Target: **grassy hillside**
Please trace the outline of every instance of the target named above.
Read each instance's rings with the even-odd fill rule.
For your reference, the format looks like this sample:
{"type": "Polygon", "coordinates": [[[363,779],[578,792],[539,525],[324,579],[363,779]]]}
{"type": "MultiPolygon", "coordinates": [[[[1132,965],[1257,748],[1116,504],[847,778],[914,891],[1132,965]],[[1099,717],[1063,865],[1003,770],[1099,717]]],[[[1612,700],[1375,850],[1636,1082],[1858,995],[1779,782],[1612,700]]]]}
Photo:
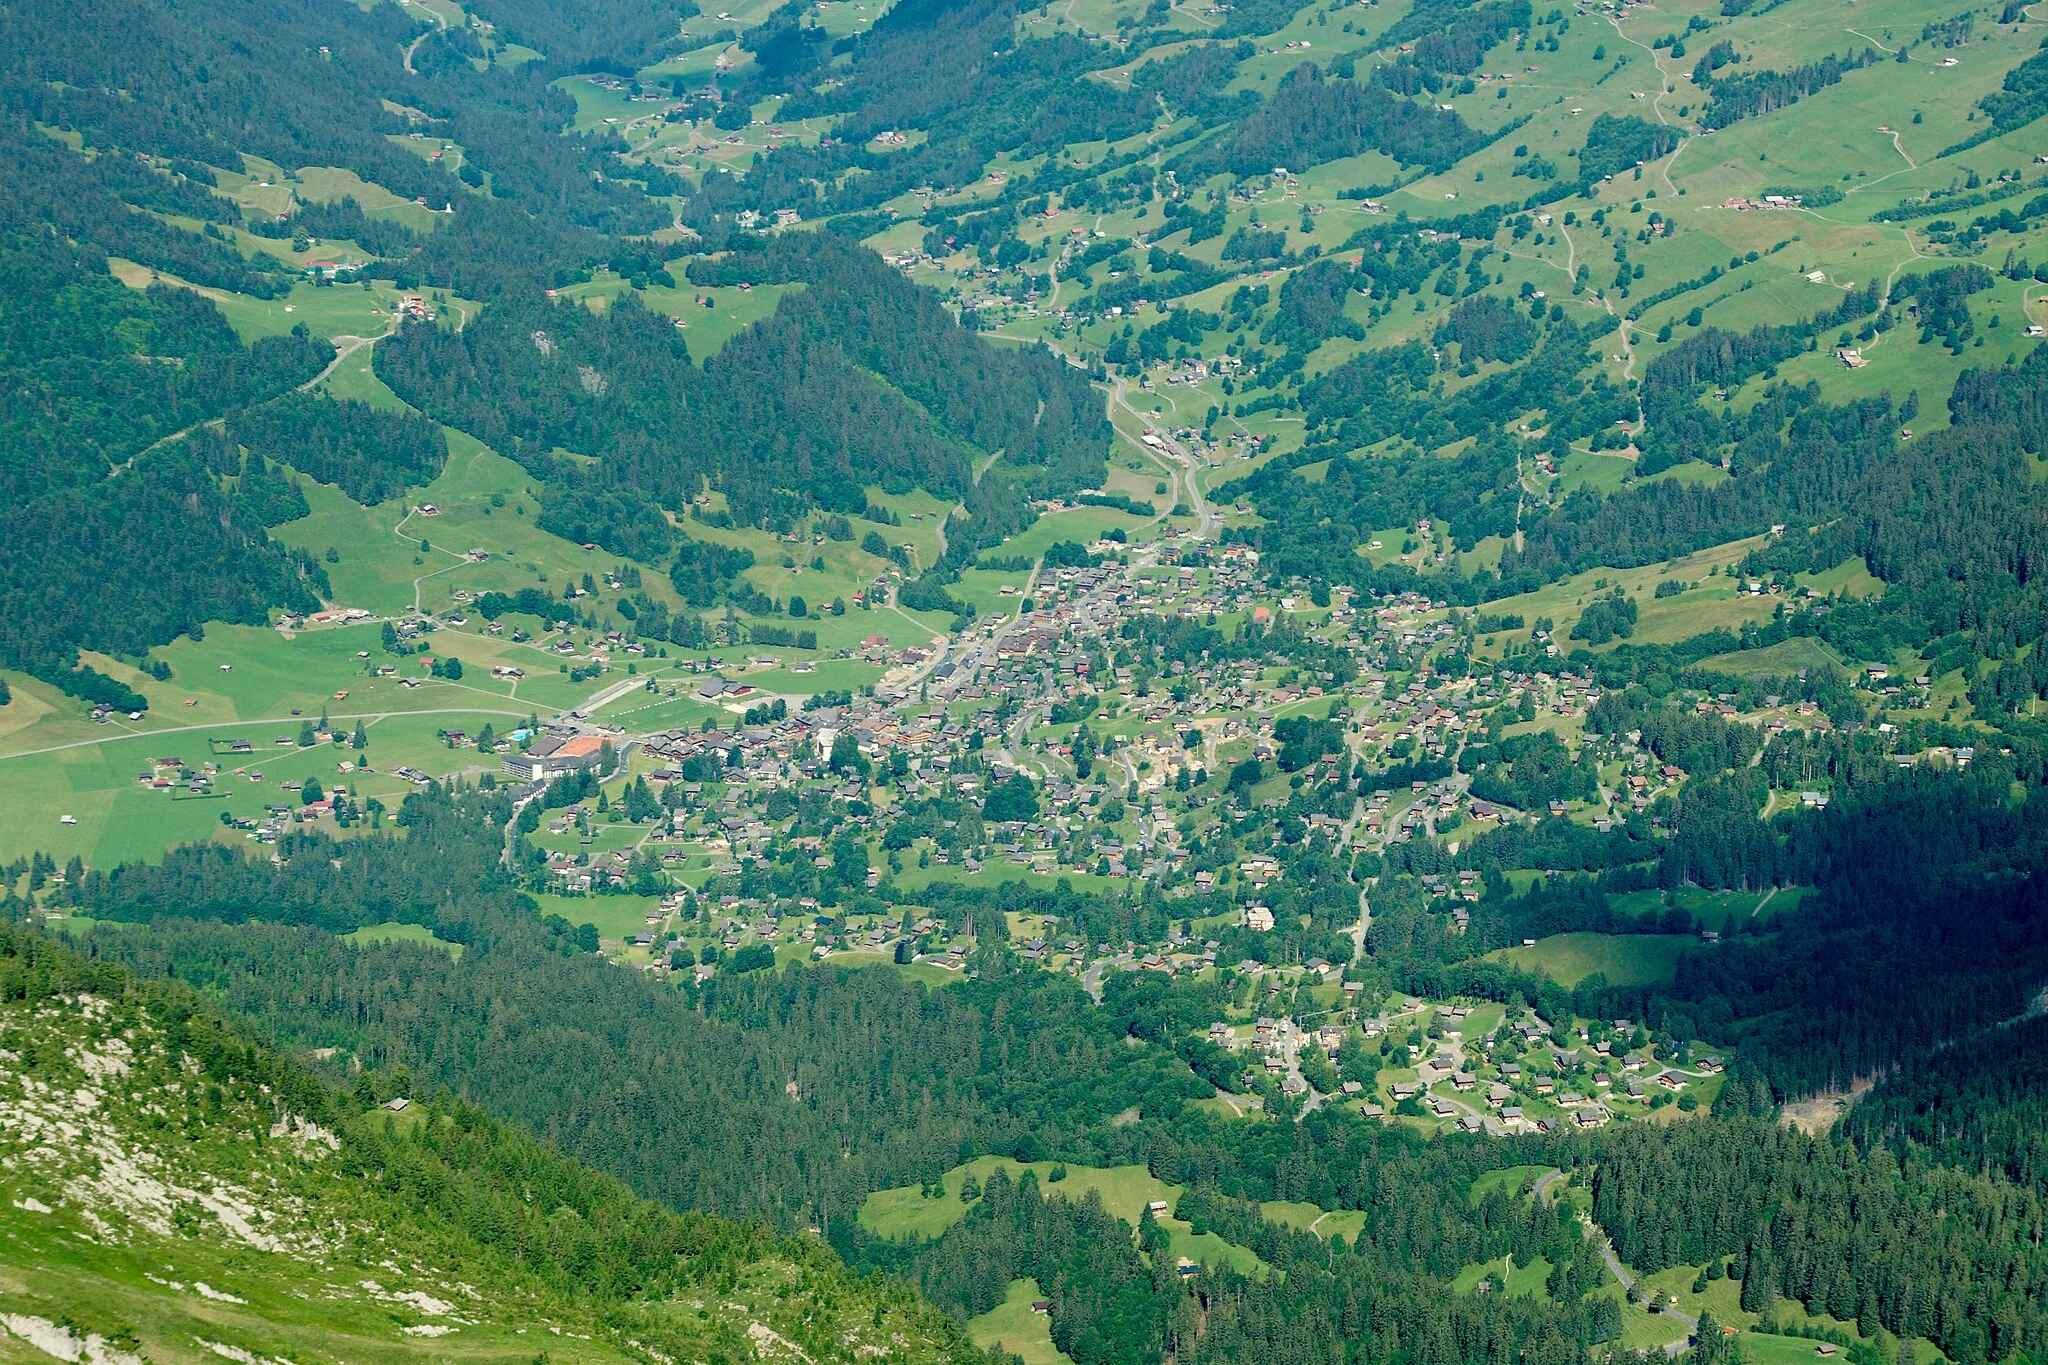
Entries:
{"type": "Polygon", "coordinates": [[[867,1231],[892,1239],[933,1239],[963,1218],[974,1201],[960,1198],[969,1175],[980,1185],[999,1168],[1015,1179],[1028,1171],[1038,1179],[1048,1198],[1066,1198],[1077,1202],[1095,1192],[1111,1215],[1136,1228],[1150,1202],[1163,1200],[1170,1208],[1167,1216],[1158,1220],[1169,1236],[1171,1254],[1205,1264],[1226,1265],[1248,1274],[1261,1265],[1256,1254],[1211,1232],[1197,1234],[1191,1225],[1171,1214],[1184,1187],[1160,1181],[1140,1165],[1098,1169],[1075,1165],[1065,1166],[1062,1180],[1050,1180],[1055,1162],[1022,1163],[995,1157],[982,1157],[947,1171],[939,1183],[939,1195],[930,1198],[916,1185],[876,1191],[863,1203],[858,1217],[867,1231]]]}
{"type": "Polygon", "coordinates": [[[1036,1279],[1024,1278],[1012,1282],[1007,1288],[1004,1301],[989,1312],[971,1320],[966,1328],[976,1344],[1014,1354],[1027,1365],[1070,1365],[1070,1358],[1058,1349],[1051,1339],[1049,1316],[1032,1307],[1044,1299],[1036,1279]]]}
{"type": "Polygon", "coordinates": [[[181,991],[139,988],[117,968],[91,965],[25,931],[0,928],[0,1295],[6,1359],[152,1360],[606,1361],[822,1356],[835,1349],[924,1362],[980,1357],[956,1327],[901,1288],[852,1278],[816,1240],[778,1240],[757,1228],[657,1208],[464,1106],[379,1107],[370,1082],[339,1098],[289,1061],[247,1043],[181,991]]]}
{"type": "Polygon", "coordinates": [[[1539,940],[1535,945],[1500,949],[1493,956],[1521,968],[1545,974],[1570,989],[1592,974],[1602,973],[1611,985],[1624,986],[1671,980],[1678,957],[1687,950],[1700,947],[1695,940],[1675,935],[1613,935],[1593,933],[1567,933],[1539,940]]]}

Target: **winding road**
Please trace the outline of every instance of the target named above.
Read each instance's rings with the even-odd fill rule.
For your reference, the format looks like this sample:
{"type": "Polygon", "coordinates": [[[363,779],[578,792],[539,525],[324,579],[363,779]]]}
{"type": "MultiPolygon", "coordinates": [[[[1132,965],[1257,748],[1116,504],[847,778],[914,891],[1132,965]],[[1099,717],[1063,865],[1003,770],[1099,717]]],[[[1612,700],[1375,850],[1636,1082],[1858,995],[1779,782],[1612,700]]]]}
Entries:
{"type": "MultiPolygon", "coordinates": [[[[1151,427],[1154,417],[1142,411],[1128,401],[1126,383],[1119,378],[1112,391],[1112,402],[1145,425],[1160,443],[1156,450],[1163,450],[1171,459],[1173,480],[1185,489],[1185,504],[1195,512],[1198,521],[1197,536],[1205,540],[1213,537],[1220,524],[1220,517],[1198,487],[1199,458],[1169,434],[1151,427]]],[[[1141,449],[1149,458],[1158,459],[1155,448],[1141,445],[1141,449]]]]}
{"type": "MultiPolygon", "coordinates": [[[[1619,1260],[1608,1234],[1583,1212],[1578,1218],[1586,1236],[1595,1241],[1607,1270],[1626,1292],[1633,1292],[1639,1280],[1619,1260]]],[[[1687,1349],[1699,1326],[1698,1319],[1667,1306],[1661,1310],[1661,1315],[1686,1324],[1688,1331],[1686,1338],[1664,1345],[1665,1354],[1675,1357],[1687,1349]]],[[[1552,1189],[1567,1177],[1565,1171],[1553,1169],[1541,1176],[1532,1187],[1532,1195],[1541,1203],[1553,1202],[1552,1189]]]]}
{"type": "Polygon", "coordinates": [[[414,64],[415,54],[425,38],[439,32],[445,32],[448,26],[445,18],[433,10],[418,6],[408,5],[407,9],[422,9],[434,22],[435,28],[425,28],[408,44],[403,54],[403,65],[407,75],[418,76],[414,64]]]}

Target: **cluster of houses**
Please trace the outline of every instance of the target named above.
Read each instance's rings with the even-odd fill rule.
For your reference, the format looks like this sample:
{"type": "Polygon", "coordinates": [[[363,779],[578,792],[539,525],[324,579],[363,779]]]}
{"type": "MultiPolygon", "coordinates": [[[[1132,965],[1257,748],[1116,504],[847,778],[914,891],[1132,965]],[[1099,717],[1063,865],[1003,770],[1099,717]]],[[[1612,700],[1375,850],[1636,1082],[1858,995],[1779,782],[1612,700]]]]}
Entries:
{"type": "MultiPolygon", "coordinates": [[[[993,613],[934,649],[870,637],[852,651],[890,670],[875,690],[814,707],[763,693],[746,668],[712,667],[690,681],[695,698],[730,712],[728,723],[631,735],[581,722],[550,726],[502,760],[504,775],[528,786],[631,757],[661,796],[648,847],[666,868],[708,872],[724,947],[764,941],[817,954],[888,951],[909,936],[924,962],[964,970],[967,943],[929,941],[937,926],[900,907],[860,922],[834,922],[811,907],[738,897],[738,874],[762,858],[799,853],[830,867],[827,840],[795,836],[777,791],[830,801],[834,833],[885,834],[895,807],[939,796],[977,805],[1019,771],[1032,778],[1038,809],[1026,818],[985,818],[974,837],[921,835],[897,853],[971,877],[998,864],[1033,875],[1148,879],[1174,897],[1230,892],[1236,913],[1216,935],[1275,933],[1292,863],[1277,835],[1219,859],[1189,848],[1214,825],[1212,776],[1248,758],[1273,768],[1283,746],[1276,719],[1296,712],[1322,718],[1332,697],[1339,744],[1297,771],[1304,781],[1409,762],[1452,759],[1508,705],[1577,730],[1602,693],[1591,675],[1499,666],[1453,677],[1432,671],[1427,661],[1462,628],[1442,603],[1417,590],[1368,602],[1338,588],[1324,605],[1266,590],[1249,547],[1212,545],[1170,537],[1131,564],[1121,543],[1096,542],[1091,563],[1040,568],[1027,611],[993,613]],[[1142,659],[1125,627],[1141,618],[1184,622],[1239,621],[1277,626],[1267,655],[1142,659]],[[1342,677],[1301,663],[1335,647],[1357,665],[1342,677]],[[1315,656],[1292,647],[1298,631],[1317,644],[1315,656]]],[[[1383,1117],[1411,1098],[1442,1120],[1480,1132],[1597,1124],[1661,1094],[1680,1095],[1707,1073],[1586,1046],[1560,1061],[1526,1021],[1418,1061],[1416,1071],[1374,1091],[1354,1079],[1337,1099],[1383,1117]]],[[[1304,822],[1329,842],[1376,849],[1434,837],[1449,823],[1499,824],[1565,814],[1603,824],[1649,809],[1686,777],[1645,750],[1640,735],[1576,737],[1621,770],[1590,812],[1562,802],[1528,811],[1473,797],[1466,772],[1369,788],[1352,816],[1312,815],[1304,822]]],[[[1176,923],[1160,941],[1092,944],[1047,930],[1013,944],[1024,963],[1099,981],[1102,970],[1202,971],[1218,966],[1222,943],[1176,923]]],[[[1347,1003],[1314,1025],[1273,1013],[1224,1044],[1254,1054],[1257,1070],[1298,1095],[1308,1088],[1296,1062],[1306,1048],[1335,1053],[1349,1025],[1384,1034],[1394,1021],[1356,1018],[1347,1003]]],[[[633,860],[573,811],[556,814],[550,835],[580,834],[583,846],[550,855],[547,874],[560,890],[594,892],[623,885],[633,860]]],[[[1423,878],[1433,906],[1462,931],[1482,890],[1476,870],[1452,869],[1423,878]]],[[[1243,960],[1234,969],[1273,988],[1341,982],[1341,968],[1322,961],[1273,965],[1243,960]]],[[[651,970],[668,970],[662,944],[683,928],[671,897],[627,941],[651,970]]],[[[1735,710],[1733,696],[1687,699],[1715,713],[1735,710]]],[[[1462,1007],[1435,1015],[1454,1030],[1467,1021],[1462,1007]]]]}
{"type": "Polygon", "coordinates": [[[221,772],[218,763],[209,760],[196,768],[187,765],[181,757],[168,756],[151,759],[149,768],[136,774],[136,784],[147,789],[170,793],[206,794],[221,772]]]}
{"type": "Polygon", "coordinates": [[[1453,1124],[1462,1131],[1504,1135],[1519,1132],[1553,1132],[1562,1127],[1596,1128],[1706,1084],[1724,1070],[1720,1059],[1708,1055],[1665,1064],[1647,1049],[1616,1048],[1615,1039],[1632,1035],[1635,1027],[1627,1020],[1581,1027],[1572,1041],[1556,1042],[1551,1031],[1532,1018],[1495,1022],[1483,1038],[1463,1038],[1474,1010],[1467,1006],[1430,1006],[1416,999],[1402,1003],[1402,1016],[1364,1021],[1367,1037],[1418,1027],[1426,1017],[1447,1046],[1419,1060],[1412,1075],[1383,1081],[1383,1096],[1362,1100],[1360,1110],[1369,1117],[1389,1117],[1389,1105],[1453,1124]]]}
{"type": "Polygon", "coordinates": [[[1771,193],[1752,199],[1744,197],[1732,197],[1724,199],[1723,207],[1740,212],[1764,210],[1787,210],[1801,208],[1803,196],[1796,194],[1790,195],[1771,193]]]}

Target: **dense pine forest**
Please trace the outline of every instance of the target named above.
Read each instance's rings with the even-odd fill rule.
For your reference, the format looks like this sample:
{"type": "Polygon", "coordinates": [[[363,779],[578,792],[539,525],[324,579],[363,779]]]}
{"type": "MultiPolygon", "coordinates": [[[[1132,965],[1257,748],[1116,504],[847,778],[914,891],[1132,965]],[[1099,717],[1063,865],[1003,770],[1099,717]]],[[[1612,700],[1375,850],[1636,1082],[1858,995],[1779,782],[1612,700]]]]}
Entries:
{"type": "Polygon", "coordinates": [[[1858,1105],[1846,1126],[1862,1145],[1887,1144],[1902,1157],[1923,1150],[1942,1163],[1987,1175],[1998,1174],[2040,1195],[2043,1188],[2042,1126],[2038,1114],[2043,1059],[2042,1034],[2048,1025],[2036,1017],[1910,1061],[1858,1105]]]}
{"type": "Polygon", "coordinates": [[[1040,492],[1066,492],[1102,477],[1108,427],[1084,380],[1047,354],[998,350],[959,328],[930,297],[910,287],[866,252],[820,236],[741,249],[705,274],[704,283],[801,284],[769,320],[698,367],[670,320],[628,302],[601,315],[532,295],[501,298],[477,325],[455,332],[418,324],[378,351],[379,373],[420,409],[485,438],[560,487],[542,524],[574,541],[595,540],[618,553],[657,559],[668,547],[656,508],[683,513],[706,488],[724,492],[738,521],[781,529],[812,508],[860,514],[872,483],[897,494],[916,487],[994,508],[1004,499],[971,477],[975,454],[1002,451],[1014,466],[1036,467],[1040,492]],[[556,448],[599,459],[588,473],[550,456],[556,448]]]}

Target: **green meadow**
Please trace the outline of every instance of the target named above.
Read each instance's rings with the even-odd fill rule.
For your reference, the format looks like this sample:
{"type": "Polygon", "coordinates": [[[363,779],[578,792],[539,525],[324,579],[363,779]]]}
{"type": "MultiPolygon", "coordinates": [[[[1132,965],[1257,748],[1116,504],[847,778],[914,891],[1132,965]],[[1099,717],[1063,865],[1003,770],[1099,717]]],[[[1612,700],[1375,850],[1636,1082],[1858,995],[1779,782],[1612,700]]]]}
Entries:
{"type": "Polygon", "coordinates": [[[1036,1279],[1022,1278],[1008,1284],[1003,1302],[987,1313],[968,1321],[966,1328],[972,1343],[985,1350],[998,1350],[1016,1357],[1026,1365],[1070,1365],[1070,1358],[1055,1346],[1051,1337],[1049,1315],[1033,1311],[1032,1305],[1044,1296],[1036,1279]]]}
{"type": "Polygon", "coordinates": [[[110,261],[114,275],[130,286],[141,290],[156,282],[189,289],[211,300],[244,342],[288,333],[301,323],[317,336],[381,336],[391,328],[399,294],[387,283],[370,285],[319,285],[299,281],[283,298],[265,299],[202,286],[126,261],[110,261]]]}
{"type": "Polygon", "coordinates": [[[339,359],[330,372],[315,388],[315,392],[340,400],[356,400],[387,411],[412,411],[411,406],[398,397],[373,370],[373,347],[358,348],[339,359]]]}
{"type": "Polygon", "coordinates": [[[698,286],[684,278],[682,261],[671,264],[671,273],[678,282],[674,288],[654,283],[642,292],[643,300],[649,307],[678,319],[690,355],[700,365],[720,350],[735,334],[773,314],[781,298],[805,288],[803,284],[760,284],[744,290],[737,286],[698,286]]]}
{"type": "Polygon", "coordinates": [[[1845,662],[1831,647],[1820,641],[1804,637],[1796,637],[1761,649],[1735,652],[1712,656],[1701,661],[1701,666],[1737,676],[1750,677],[1779,677],[1797,673],[1800,669],[1844,667],[1845,662]]]}
{"type": "Polygon", "coordinates": [[[1712,547],[1678,559],[1636,569],[1595,568],[1557,581],[1533,592],[1488,603],[1488,612],[1521,615],[1526,625],[1516,630],[1499,632],[1490,638],[1503,643],[1528,641],[1539,619],[1550,619],[1559,645],[1573,645],[1568,634],[1588,603],[1618,587],[1638,602],[1639,619],[1631,639],[1612,643],[1671,643],[1717,627],[1737,629],[1743,624],[1768,620],[1780,599],[1769,595],[1751,597],[1741,593],[1732,567],[1756,547],[1756,540],[1743,540],[1712,547]],[[1658,598],[1654,595],[1659,581],[1674,579],[1686,585],[1677,595],[1658,598]]]}
{"type": "Polygon", "coordinates": [[[1364,1228],[1366,1213],[1362,1210],[1326,1211],[1313,1204],[1295,1201],[1264,1201],[1259,1205],[1262,1218],[1280,1225],[1314,1233],[1325,1238],[1342,1235],[1348,1241],[1355,1241],[1364,1228]]]}
{"type": "Polygon", "coordinates": [[[1696,937],[1681,935],[1609,935],[1593,933],[1568,933],[1541,939],[1534,945],[1499,949],[1488,956],[1519,968],[1540,973],[1571,989],[1595,973],[1603,974],[1611,985],[1624,986],[1649,984],[1672,979],[1678,958],[1683,952],[1702,948],[1696,937]]]}
{"type": "MultiPolygon", "coordinates": [[[[590,923],[598,928],[601,939],[615,941],[628,940],[648,927],[644,916],[659,905],[658,898],[627,895],[568,896],[553,894],[539,894],[534,897],[539,902],[541,915],[557,914],[572,924],[590,923]]],[[[646,827],[638,827],[636,832],[645,835],[646,827]]]]}
{"type": "Polygon", "coordinates": [[[999,1157],[983,1157],[948,1171],[942,1178],[943,1193],[937,1198],[927,1198],[916,1184],[869,1194],[858,1215],[863,1226],[876,1235],[894,1239],[931,1239],[962,1218],[969,1206],[959,1198],[966,1176],[971,1173],[980,1185],[997,1169],[1004,1169],[1015,1180],[1026,1169],[1035,1175],[1045,1196],[1079,1200],[1094,1191],[1110,1214],[1136,1227],[1149,1202],[1164,1200],[1170,1214],[1159,1222],[1171,1235],[1171,1253],[1207,1264],[1228,1264],[1248,1274],[1263,1265],[1254,1254],[1211,1233],[1196,1235],[1191,1226],[1170,1215],[1184,1187],[1159,1181],[1140,1165],[1098,1169],[1068,1164],[1064,1181],[1049,1181],[1054,1162],[1023,1163],[999,1157]]]}
{"type": "Polygon", "coordinates": [[[396,922],[385,922],[374,925],[364,926],[342,937],[348,941],[362,945],[385,943],[402,943],[437,946],[446,950],[452,958],[459,959],[466,950],[465,945],[443,941],[429,929],[421,925],[396,922]]]}
{"type": "MultiPolygon", "coordinates": [[[[1797,910],[1812,888],[1793,886],[1764,892],[1748,891],[1710,891],[1699,888],[1682,888],[1670,894],[1679,907],[1690,913],[1700,928],[1725,933],[1733,926],[1754,920],[1764,922],[1797,910]]],[[[1610,897],[1610,905],[1616,910],[1634,914],[1659,913],[1666,907],[1666,892],[1644,891],[1610,897]]]]}
{"type": "MultiPolygon", "coordinates": [[[[542,506],[526,471],[464,434],[449,429],[449,464],[433,482],[371,508],[355,503],[337,489],[304,481],[311,515],[275,528],[277,539],[323,558],[338,603],[389,616],[417,607],[435,613],[454,605],[456,588],[472,594],[565,584],[612,567],[616,558],[577,546],[534,526],[542,506]],[[488,556],[479,563],[467,557],[472,550],[488,556]],[[418,511],[430,504],[438,510],[432,517],[418,511]]],[[[660,596],[666,580],[651,574],[649,588],[660,596]]]]}
{"type": "MultiPolygon", "coordinates": [[[[479,729],[487,722],[509,729],[518,722],[517,712],[463,708],[365,717],[370,770],[358,770],[356,750],[328,744],[298,747],[299,720],[236,722],[73,742],[67,747],[0,754],[0,859],[42,851],[61,859],[77,854],[93,867],[137,859],[157,860],[173,844],[214,839],[242,845],[244,834],[223,825],[222,816],[259,819],[269,804],[298,806],[303,785],[309,777],[326,789],[345,786],[362,802],[374,798],[394,812],[414,787],[391,770],[410,765],[436,777],[496,773],[497,761],[470,749],[449,749],[435,734],[443,728],[479,729]],[[157,759],[178,757],[193,769],[209,759],[222,767],[207,796],[153,789],[142,780],[157,759]],[[229,753],[225,743],[238,737],[252,740],[251,753],[229,753]]],[[[337,708],[336,724],[353,723],[337,708]]]]}
{"type": "MultiPolygon", "coordinates": [[[[448,216],[436,210],[439,206],[422,206],[344,168],[308,166],[295,172],[297,182],[294,188],[299,197],[312,201],[333,202],[353,197],[367,216],[394,221],[416,232],[425,233],[435,231],[448,216]]],[[[432,149],[442,145],[442,139],[398,138],[401,144],[432,149]]]]}
{"type": "Polygon", "coordinates": [[[1548,1298],[1547,1281],[1553,1265],[1546,1258],[1538,1257],[1526,1265],[1515,1264],[1510,1256],[1492,1261],[1469,1264],[1462,1268],[1453,1281],[1453,1288],[1459,1292],[1471,1292],[1491,1276],[1499,1275],[1505,1283],[1505,1291],[1510,1297],[1548,1298]]]}
{"type": "MultiPolygon", "coordinates": [[[[1483,1173],[1473,1181],[1469,1193],[1470,1201],[1476,1205],[1497,1188],[1515,1196],[1528,1195],[1539,1178],[1555,1168],[1541,1165],[1517,1165],[1483,1173]]],[[[1482,1034],[1487,1030],[1468,1026],[1465,1032],[1482,1034]]]]}

